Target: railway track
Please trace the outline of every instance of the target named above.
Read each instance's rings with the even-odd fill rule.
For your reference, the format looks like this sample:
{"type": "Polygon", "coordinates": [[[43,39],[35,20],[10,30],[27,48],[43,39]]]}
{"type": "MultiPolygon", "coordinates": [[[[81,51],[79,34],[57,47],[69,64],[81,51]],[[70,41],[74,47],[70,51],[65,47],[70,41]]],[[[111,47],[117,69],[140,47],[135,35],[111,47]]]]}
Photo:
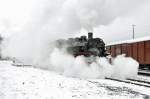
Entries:
{"type": "Polygon", "coordinates": [[[122,80],[113,78],[105,78],[107,79],[116,81],[121,82],[132,84],[140,86],[142,86],[150,88],[150,82],[141,80],[133,79],[122,80]]]}
{"type": "Polygon", "coordinates": [[[150,76],[150,70],[139,70],[138,73],[138,75],[150,76]]]}
{"type": "MultiPolygon", "coordinates": [[[[117,87],[114,86],[102,84],[100,82],[94,81],[89,80],[89,82],[95,84],[99,87],[104,87],[109,90],[113,91],[111,94],[114,92],[115,93],[119,92],[118,93],[120,92],[121,93],[127,92],[132,93],[138,95],[136,94],[142,95],[144,99],[150,99],[150,95],[145,93],[140,92],[133,90],[131,90],[127,88],[120,90],[119,89],[119,87],[115,86],[117,87]],[[118,90],[116,90],[117,88],[118,90]]],[[[139,80],[132,79],[122,80],[111,78],[106,78],[106,79],[119,82],[127,83],[139,86],[142,86],[150,88],[150,82],[143,81],[139,80]]]]}

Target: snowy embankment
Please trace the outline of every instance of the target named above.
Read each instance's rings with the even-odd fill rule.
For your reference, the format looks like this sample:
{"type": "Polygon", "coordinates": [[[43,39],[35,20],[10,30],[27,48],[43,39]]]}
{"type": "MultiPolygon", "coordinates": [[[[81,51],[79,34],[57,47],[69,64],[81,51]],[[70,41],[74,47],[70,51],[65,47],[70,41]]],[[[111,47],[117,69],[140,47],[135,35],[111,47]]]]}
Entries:
{"type": "Polygon", "coordinates": [[[5,61],[0,61],[0,99],[111,99],[125,99],[129,98],[134,99],[148,99],[150,94],[150,89],[148,88],[123,83],[109,80],[101,79],[85,79],[73,78],[65,77],[54,72],[52,72],[45,70],[38,69],[30,67],[16,67],[11,65],[11,62],[5,61]]]}

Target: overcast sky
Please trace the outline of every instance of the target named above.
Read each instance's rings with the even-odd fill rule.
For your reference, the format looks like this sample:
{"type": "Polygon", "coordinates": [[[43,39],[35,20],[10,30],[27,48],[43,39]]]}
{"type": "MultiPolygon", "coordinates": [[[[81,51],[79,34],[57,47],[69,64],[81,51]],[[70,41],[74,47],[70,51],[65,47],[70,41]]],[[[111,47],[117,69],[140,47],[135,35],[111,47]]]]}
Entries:
{"type": "Polygon", "coordinates": [[[87,31],[92,31],[96,34],[93,35],[103,38],[107,42],[111,42],[121,40],[132,39],[132,24],[135,24],[135,37],[137,38],[146,36],[150,36],[150,0],[81,0],[26,0],[0,0],[0,33],[4,36],[10,36],[14,35],[18,33],[22,35],[26,34],[39,35],[34,37],[45,39],[43,38],[49,39],[45,36],[51,36],[55,38],[75,36],[77,35],[86,34],[87,31]]]}

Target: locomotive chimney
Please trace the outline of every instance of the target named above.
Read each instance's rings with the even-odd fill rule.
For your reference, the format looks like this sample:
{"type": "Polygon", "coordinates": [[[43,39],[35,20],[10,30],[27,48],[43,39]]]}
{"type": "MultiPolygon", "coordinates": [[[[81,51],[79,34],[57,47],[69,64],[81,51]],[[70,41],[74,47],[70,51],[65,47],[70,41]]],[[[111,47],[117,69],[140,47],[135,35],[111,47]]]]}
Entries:
{"type": "Polygon", "coordinates": [[[93,34],[94,33],[90,32],[88,34],[88,39],[93,39],[93,34]]]}

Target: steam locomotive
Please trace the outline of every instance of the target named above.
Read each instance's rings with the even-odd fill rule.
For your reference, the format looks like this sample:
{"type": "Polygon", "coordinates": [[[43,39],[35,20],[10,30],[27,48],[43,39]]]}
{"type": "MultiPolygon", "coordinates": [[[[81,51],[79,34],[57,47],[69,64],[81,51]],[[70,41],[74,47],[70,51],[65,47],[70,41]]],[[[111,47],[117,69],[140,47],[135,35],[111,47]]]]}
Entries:
{"type": "Polygon", "coordinates": [[[105,57],[107,56],[105,48],[105,44],[101,38],[93,38],[93,33],[91,32],[88,33],[88,39],[87,36],[83,36],[74,38],[70,38],[67,40],[60,40],[56,42],[60,42],[56,44],[59,46],[57,47],[62,47],[62,45],[66,45],[67,52],[73,55],[75,56],[73,57],[82,56],[80,55],[87,57],[94,56],[101,57],[105,57]]]}

